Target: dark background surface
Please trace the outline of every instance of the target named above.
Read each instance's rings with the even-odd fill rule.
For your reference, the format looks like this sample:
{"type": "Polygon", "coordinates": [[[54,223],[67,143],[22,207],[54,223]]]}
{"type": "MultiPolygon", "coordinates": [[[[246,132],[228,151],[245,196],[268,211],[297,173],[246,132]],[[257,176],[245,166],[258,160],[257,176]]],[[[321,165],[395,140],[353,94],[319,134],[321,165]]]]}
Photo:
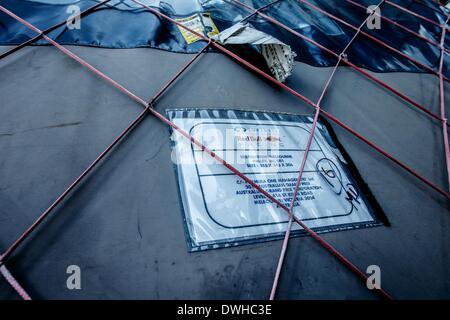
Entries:
{"type": "MultiPolygon", "coordinates": [[[[147,116],[53,213],[11,257],[6,265],[34,299],[265,299],[269,295],[281,245],[279,241],[194,253],[187,252],[174,169],[170,157],[169,128],[151,116],[147,116]],[[66,267],[72,264],[80,265],[82,272],[82,290],[66,290],[66,267]]],[[[0,251],[4,251],[142,110],[136,103],[52,47],[28,47],[0,61],[0,251]]],[[[331,233],[322,235],[362,270],[375,263],[381,267],[383,287],[396,298],[450,298],[448,267],[450,263],[450,221],[448,205],[443,197],[338,127],[334,126],[339,139],[349,153],[393,226],[331,233]]],[[[350,69],[340,68],[323,103],[324,108],[434,182],[446,189],[446,173],[440,125],[350,69]]],[[[199,107],[281,111],[312,114],[314,110],[220,54],[207,53],[159,100],[156,107],[161,113],[167,108],[199,107]]],[[[286,299],[376,299],[357,278],[310,237],[291,239],[277,297],[286,299]]],[[[150,49],[103,49],[69,47],[75,52],[147,101],[191,56],[150,49]]],[[[378,76],[438,113],[438,79],[432,75],[397,73],[378,76]]],[[[286,83],[313,100],[317,99],[331,70],[296,63],[295,73],[286,83]]],[[[0,278],[0,299],[18,299],[17,295],[4,280],[0,278]]],[[[1,53],[9,47],[0,47],[1,53]]]]}

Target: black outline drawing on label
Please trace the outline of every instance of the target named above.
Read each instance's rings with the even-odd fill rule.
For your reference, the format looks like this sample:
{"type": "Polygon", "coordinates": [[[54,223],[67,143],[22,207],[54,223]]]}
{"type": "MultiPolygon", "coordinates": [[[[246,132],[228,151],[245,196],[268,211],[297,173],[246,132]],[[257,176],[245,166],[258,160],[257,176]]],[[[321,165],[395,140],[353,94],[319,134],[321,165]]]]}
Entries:
{"type": "MultiPolygon", "coordinates": [[[[196,152],[203,152],[200,150],[194,150],[194,145],[195,144],[191,143],[191,148],[196,170],[202,197],[204,207],[206,212],[208,216],[213,222],[222,227],[228,229],[241,229],[246,228],[267,226],[271,225],[284,224],[288,223],[288,220],[281,221],[256,224],[243,225],[237,226],[228,226],[221,223],[214,218],[211,214],[209,210],[208,206],[206,202],[202,180],[203,175],[200,174],[197,163],[195,155],[196,152]]],[[[192,132],[197,126],[205,124],[210,124],[214,125],[221,124],[228,124],[251,125],[258,125],[260,124],[241,122],[217,122],[209,121],[207,122],[198,122],[189,130],[189,134],[192,135],[192,132]]],[[[308,221],[341,217],[351,215],[352,211],[341,214],[336,214],[325,216],[310,218],[305,218],[301,221],[308,221]]],[[[310,135],[310,131],[298,125],[290,125],[284,124],[280,125],[276,124],[267,124],[275,127],[295,127],[305,131],[310,135]]],[[[314,136],[314,141],[321,151],[315,150],[322,153],[324,157],[319,160],[326,159],[326,155],[322,148],[314,136]]],[[[234,175],[232,172],[227,174],[217,174],[220,175],[234,175]]],[[[286,172],[275,172],[272,174],[281,174],[286,172]]],[[[246,173],[249,174],[259,174],[268,175],[263,173],[246,173]]],[[[304,149],[296,149],[296,151],[304,151],[304,149]]],[[[320,172],[318,170],[313,172],[315,172],[319,175],[320,172]]],[[[210,176],[216,176],[214,175],[207,175],[210,176]]],[[[316,165],[317,168],[317,162],[316,165]]]]}

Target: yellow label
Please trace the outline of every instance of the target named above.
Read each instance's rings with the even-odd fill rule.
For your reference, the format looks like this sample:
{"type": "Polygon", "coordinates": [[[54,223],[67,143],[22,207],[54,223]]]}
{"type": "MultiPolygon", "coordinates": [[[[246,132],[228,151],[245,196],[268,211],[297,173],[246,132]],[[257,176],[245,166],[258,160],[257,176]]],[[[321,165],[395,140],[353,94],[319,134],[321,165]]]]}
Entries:
{"type": "MultiPolygon", "coordinates": [[[[200,14],[195,14],[189,17],[174,19],[180,23],[184,26],[200,34],[204,34],[206,33],[208,37],[212,36],[219,33],[219,31],[215,25],[209,13],[204,13],[200,14]]],[[[188,44],[198,41],[200,38],[194,34],[180,26],[178,27],[183,37],[188,44]]]]}

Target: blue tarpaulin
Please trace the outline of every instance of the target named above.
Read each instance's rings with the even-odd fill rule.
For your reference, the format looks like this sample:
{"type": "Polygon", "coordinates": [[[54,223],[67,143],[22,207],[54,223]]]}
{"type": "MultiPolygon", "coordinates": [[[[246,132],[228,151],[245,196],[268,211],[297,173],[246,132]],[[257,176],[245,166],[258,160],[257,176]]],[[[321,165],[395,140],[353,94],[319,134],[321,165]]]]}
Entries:
{"type": "MultiPolygon", "coordinates": [[[[92,46],[111,48],[125,48],[148,47],[177,52],[191,53],[196,52],[205,45],[201,40],[188,44],[177,26],[167,21],[162,20],[130,0],[113,0],[82,19],[81,29],[71,29],[64,25],[49,35],[61,44],[92,46]]],[[[300,33],[337,53],[341,52],[356,32],[353,29],[296,0],[255,0],[244,2],[254,8],[260,8],[272,2],[274,3],[261,11],[300,33]]],[[[160,1],[146,0],[144,2],[175,18],[183,18],[199,12],[209,12],[214,23],[220,31],[225,29],[247,17],[252,12],[229,1],[209,0],[178,1],[172,0],[160,1]]],[[[377,72],[392,72],[397,71],[422,72],[426,70],[391,50],[382,46],[363,35],[359,35],[347,52],[348,59],[356,65],[377,72]]],[[[98,2],[91,0],[72,1],[68,0],[50,0],[32,1],[2,0],[0,4],[43,30],[68,18],[70,14],[67,9],[71,5],[78,5],[82,11],[98,2]]],[[[440,57],[440,48],[389,23],[382,21],[381,29],[370,30],[366,26],[363,30],[405,54],[437,71],[440,57]]],[[[290,45],[297,54],[297,60],[315,66],[335,66],[336,58],[310,43],[258,16],[254,15],[246,20],[254,27],[269,34],[290,45]]],[[[436,43],[440,42],[442,29],[437,25],[400,10],[391,4],[383,3],[380,14],[412,30],[436,43]]],[[[367,18],[367,11],[345,0],[309,0],[312,4],[357,27],[367,18]]],[[[20,44],[35,34],[26,27],[4,14],[0,14],[0,45],[20,44]]],[[[448,13],[445,8],[441,7],[432,1],[392,0],[394,2],[439,24],[444,24],[448,13]]],[[[365,7],[378,4],[379,0],[353,0],[365,7]]],[[[450,68],[447,54],[444,56],[444,74],[450,78],[450,68]]],[[[39,40],[36,44],[46,44],[46,40],[39,40]]]]}

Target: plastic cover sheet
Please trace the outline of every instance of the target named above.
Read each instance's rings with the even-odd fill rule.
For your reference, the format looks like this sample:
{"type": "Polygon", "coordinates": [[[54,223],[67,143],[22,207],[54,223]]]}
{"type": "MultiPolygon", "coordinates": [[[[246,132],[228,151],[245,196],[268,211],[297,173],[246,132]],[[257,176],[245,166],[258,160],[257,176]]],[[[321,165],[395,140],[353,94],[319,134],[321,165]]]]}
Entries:
{"type": "Polygon", "coordinates": [[[258,51],[264,58],[272,74],[278,81],[283,82],[291,75],[294,63],[294,59],[296,55],[289,46],[283,43],[277,39],[250,26],[250,24],[237,23],[231,27],[212,37],[212,39],[224,45],[231,44],[235,45],[240,44],[247,44],[257,47],[258,51]]]}
{"type": "MultiPolygon", "coordinates": [[[[109,4],[82,18],[81,29],[70,30],[64,26],[52,32],[50,36],[60,43],[113,48],[126,48],[149,47],[178,52],[193,53],[199,51],[204,45],[203,41],[191,41],[185,37],[177,26],[150,13],[131,0],[112,0],[109,4]]],[[[290,46],[297,55],[296,60],[315,66],[335,66],[336,59],[315,46],[291,34],[279,27],[257,16],[249,17],[250,12],[226,0],[141,0],[175,19],[189,19],[192,15],[202,13],[211,18],[211,22],[220,32],[239,22],[248,22],[256,29],[268,34],[290,46]]],[[[353,36],[355,31],[314,10],[297,0],[241,0],[256,9],[274,3],[261,11],[300,33],[332,50],[339,54],[353,36]]],[[[2,0],[2,5],[43,30],[68,18],[67,7],[72,4],[79,5],[82,10],[99,2],[92,0],[2,0]]],[[[348,59],[357,65],[378,72],[404,71],[409,72],[425,72],[422,68],[361,35],[347,51],[348,59]]],[[[362,29],[397,49],[430,67],[438,70],[440,51],[439,47],[413,36],[397,27],[383,21],[381,30],[362,29]]],[[[384,3],[381,8],[381,14],[430,39],[439,43],[442,28],[384,3]]],[[[357,27],[367,16],[366,10],[359,8],[345,0],[308,0],[309,2],[357,27]]],[[[27,40],[34,34],[24,26],[0,12],[0,45],[18,44],[27,40]]],[[[421,14],[438,23],[443,23],[449,12],[430,0],[391,0],[410,10],[421,14]]],[[[377,4],[380,0],[352,0],[366,7],[377,4]]],[[[447,53],[444,58],[444,74],[450,78],[449,57],[447,53]]],[[[47,44],[45,40],[39,40],[36,44],[47,44]]],[[[450,36],[447,31],[446,47],[450,36]]],[[[209,26],[203,25],[206,32],[209,26]]],[[[209,24],[209,19],[202,19],[209,24]]]]}
{"type": "MultiPolygon", "coordinates": [[[[172,134],[172,157],[177,173],[188,247],[192,251],[210,249],[281,238],[286,230],[288,214],[254,188],[174,130],[172,134]]],[[[312,125],[312,117],[303,115],[214,109],[176,109],[167,111],[171,121],[184,130],[267,191],[289,208],[298,175],[299,169],[312,125]]],[[[373,226],[380,224],[374,212],[381,210],[360,177],[347,155],[341,151],[336,139],[324,121],[319,121],[294,207],[294,214],[318,232],[325,232],[373,226]]],[[[298,225],[293,224],[293,235],[305,234],[298,225]]]]}

